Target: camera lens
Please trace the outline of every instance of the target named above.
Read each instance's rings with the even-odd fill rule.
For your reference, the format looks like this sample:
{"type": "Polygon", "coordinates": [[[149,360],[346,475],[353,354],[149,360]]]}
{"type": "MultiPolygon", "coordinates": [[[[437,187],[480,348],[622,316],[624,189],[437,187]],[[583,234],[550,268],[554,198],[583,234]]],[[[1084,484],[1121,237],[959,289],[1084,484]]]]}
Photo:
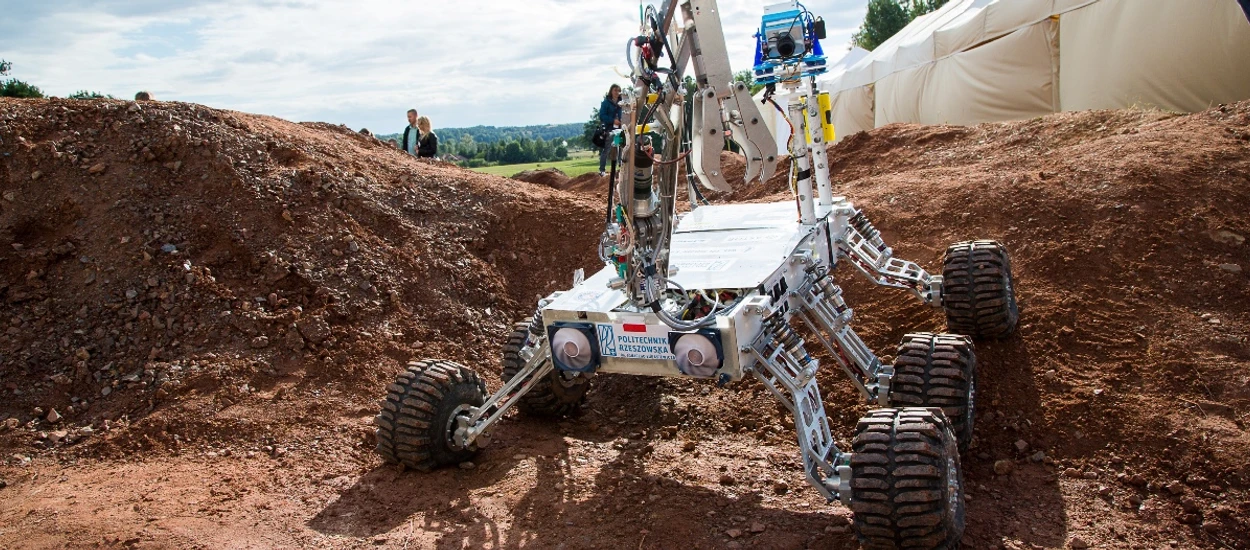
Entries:
{"type": "Polygon", "coordinates": [[[777,38],[776,50],[781,57],[788,57],[794,55],[796,48],[795,40],[789,35],[784,35],[777,38]]]}

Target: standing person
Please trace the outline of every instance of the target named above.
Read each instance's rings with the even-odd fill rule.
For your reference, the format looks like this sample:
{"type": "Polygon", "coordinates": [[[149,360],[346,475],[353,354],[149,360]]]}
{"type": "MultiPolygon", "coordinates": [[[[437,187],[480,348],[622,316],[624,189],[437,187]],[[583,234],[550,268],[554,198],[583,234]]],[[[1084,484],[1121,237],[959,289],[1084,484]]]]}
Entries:
{"type": "Polygon", "coordinates": [[[438,137],[432,130],[431,121],[427,116],[422,116],[417,119],[417,124],[420,134],[417,157],[422,158],[434,158],[437,156],[438,144],[438,137]]]}
{"type": "MultiPolygon", "coordinates": [[[[604,98],[599,109],[599,119],[603,127],[607,132],[620,127],[621,123],[620,119],[622,110],[619,104],[621,89],[619,85],[613,84],[604,98]]],[[[605,176],[610,147],[606,143],[600,152],[600,169],[599,173],[600,177],[605,176]]]]}
{"type": "Polygon", "coordinates": [[[400,144],[400,149],[416,157],[418,153],[417,149],[420,133],[418,126],[418,113],[416,109],[410,109],[407,113],[409,124],[404,130],[400,144]]]}

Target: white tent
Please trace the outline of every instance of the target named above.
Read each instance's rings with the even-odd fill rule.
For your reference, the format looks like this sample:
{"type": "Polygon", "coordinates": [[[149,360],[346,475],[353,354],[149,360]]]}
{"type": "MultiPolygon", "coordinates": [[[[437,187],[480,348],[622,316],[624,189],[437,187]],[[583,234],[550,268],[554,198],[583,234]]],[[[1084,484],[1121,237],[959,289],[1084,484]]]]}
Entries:
{"type": "Polygon", "coordinates": [[[834,118],[839,139],[856,132],[896,122],[965,124],[1026,118],[1066,110],[1150,106],[1179,111],[1198,111],[1216,103],[1250,98],[1250,23],[1236,0],[954,0],[942,8],[919,18],[875,50],[841,70],[833,69],[821,88],[834,94],[834,118]]]}

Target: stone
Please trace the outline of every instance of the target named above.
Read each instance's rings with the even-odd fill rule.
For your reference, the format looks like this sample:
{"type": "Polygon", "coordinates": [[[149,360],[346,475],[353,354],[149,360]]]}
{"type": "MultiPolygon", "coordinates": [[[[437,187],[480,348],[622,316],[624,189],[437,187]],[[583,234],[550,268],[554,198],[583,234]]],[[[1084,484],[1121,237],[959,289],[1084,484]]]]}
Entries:
{"type": "Polygon", "coordinates": [[[251,340],[250,344],[252,348],[260,349],[265,348],[269,346],[269,340],[267,336],[257,336],[251,340]]]}
{"type": "Polygon", "coordinates": [[[1245,238],[1243,236],[1228,230],[1217,230],[1213,236],[1215,240],[1224,244],[1229,244],[1239,246],[1245,242],[1245,238]]]}
{"type": "Polygon", "coordinates": [[[107,165],[103,163],[99,163],[90,167],[88,171],[91,174],[99,174],[103,172],[107,169],[107,165]]]}
{"type": "Polygon", "coordinates": [[[476,464],[470,461],[466,461],[459,464],[459,468],[465,470],[472,470],[476,468],[476,464]]]}
{"type": "Polygon", "coordinates": [[[60,421],[62,417],[55,409],[51,409],[45,418],[47,422],[52,423],[56,423],[60,421]]]}
{"type": "Polygon", "coordinates": [[[764,523],[756,521],[752,523],[748,529],[749,532],[757,534],[765,531],[767,527],[764,523]]]}
{"type": "Polygon", "coordinates": [[[1015,443],[1015,447],[1019,453],[1024,454],[1029,448],[1029,443],[1023,440],[1019,440],[1015,443]]]}
{"type": "Polygon", "coordinates": [[[41,171],[34,171],[31,175],[31,181],[35,181],[39,180],[42,176],[43,175],[41,171]]]}
{"type": "Polygon", "coordinates": [[[731,528],[724,533],[731,538],[737,539],[743,535],[743,530],[735,528],[731,528]]]}
{"type": "Polygon", "coordinates": [[[778,481],[774,483],[773,489],[776,494],[784,494],[788,492],[789,488],[788,484],[783,481],[778,481]]]}
{"type": "Polygon", "coordinates": [[[1069,548],[1075,550],[1079,550],[1088,549],[1091,545],[1079,536],[1075,536],[1069,540],[1068,544],[1069,548]]]}
{"type": "Polygon", "coordinates": [[[1193,514],[1199,513],[1201,509],[1198,503],[1194,499],[1189,497],[1186,497],[1181,499],[1180,503],[1182,508],[1186,513],[1193,514]]]}
{"type": "Polygon", "coordinates": [[[49,433],[47,438],[53,445],[63,440],[68,436],[68,432],[64,430],[57,430],[49,433]]]}
{"type": "Polygon", "coordinates": [[[1200,515],[1196,514],[1180,514],[1177,519],[1179,523],[1186,525],[1196,525],[1201,523],[1202,519],[1200,515]]]}
{"type": "Polygon", "coordinates": [[[1046,458],[1046,454],[1042,451],[1038,451],[1031,455],[1029,460],[1035,463],[1039,463],[1044,462],[1046,458]]]}
{"type": "Polygon", "coordinates": [[[1174,495],[1179,495],[1184,492],[1184,485],[1179,481],[1173,481],[1164,486],[1164,487],[1168,492],[1174,495]]]}
{"type": "Polygon", "coordinates": [[[1002,476],[1010,474],[1014,469],[1014,463],[1009,460],[999,460],[994,463],[993,469],[996,474],[1002,476]]]}
{"type": "Polygon", "coordinates": [[[721,485],[730,486],[736,484],[736,480],[731,474],[726,473],[720,475],[719,482],[721,485]]]}
{"type": "Polygon", "coordinates": [[[111,394],[112,390],[111,386],[106,386],[101,389],[101,395],[105,397],[106,397],[111,394]]]}
{"type": "Polygon", "coordinates": [[[1237,274],[1242,272],[1241,266],[1237,264],[1225,263],[1227,264],[1220,264],[1219,267],[1220,269],[1230,273],[1237,274]]]}
{"type": "Polygon", "coordinates": [[[164,253],[169,254],[173,254],[178,251],[176,246],[172,244],[167,243],[167,244],[162,245],[161,250],[164,253]]]}
{"type": "Polygon", "coordinates": [[[332,332],[330,325],[322,317],[310,317],[296,322],[296,327],[300,334],[309,342],[319,345],[331,336],[332,332]]]}
{"type": "Polygon", "coordinates": [[[3,194],[3,199],[8,202],[14,202],[17,196],[14,191],[8,191],[3,194]]]}

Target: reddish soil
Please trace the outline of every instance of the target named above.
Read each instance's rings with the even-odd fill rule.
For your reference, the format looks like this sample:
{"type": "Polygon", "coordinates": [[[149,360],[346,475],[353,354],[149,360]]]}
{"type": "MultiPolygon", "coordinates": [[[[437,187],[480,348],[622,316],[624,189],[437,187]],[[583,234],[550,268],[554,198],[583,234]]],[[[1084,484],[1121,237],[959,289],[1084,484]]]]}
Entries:
{"type": "MultiPolygon", "coordinates": [[[[0,99],[0,452],[0,547],[200,547],[591,548],[854,548],[844,508],[824,503],[803,481],[789,424],[764,388],[751,381],[725,392],[693,381],[601,376],[582,416],[557,423],[510,416],[472,468],[402,473],[373,454],[371,420],[386,383],[414,357],[443,357],[474,366],[498,388],[498,350],[509,322],[531,313],[537,296],[566,287],[574,267],[595,268],[603,183],[586,181],[572,193],[419,161],[339,126],[304,124],[177,103],[0,99]]],[[[973,548],[1156,547],[1250,548],[1250,432],[1250,297],[1246,270],[1250,265],[1250,102],[1184,117],[1141,111],[1077,113],[975,128],[892,126],[850,137],[829,150],[837,190],[863,207],[899,254],[936,270],[947,243],[972,238],[998,238],[1012,251],[1023,314],[1017,337],[977,345],[981,373],[976,438],[964,461],[971,492],[966,546],[973,548]]],[[[865,341],[887,357],[905,332],[943,329],[941,315],[896,292],[873,289],[845,267],[839,273],[865,341]]],[[[866,408],[835,371],[825,370],[822,383],[840,444],[866,408]]],[[[730,201],[788,200],[784,171],[765,185],[738,188],[730,201]]]]}
{"type": "Polygon", "coordinates": [[[512,176],[512,179],[542,185],[556,189],[565,189],[569,187],[571,180],[563,171],[555,168],[549,168],[538,170],[527,170],[519,173],[512,176]]]}

